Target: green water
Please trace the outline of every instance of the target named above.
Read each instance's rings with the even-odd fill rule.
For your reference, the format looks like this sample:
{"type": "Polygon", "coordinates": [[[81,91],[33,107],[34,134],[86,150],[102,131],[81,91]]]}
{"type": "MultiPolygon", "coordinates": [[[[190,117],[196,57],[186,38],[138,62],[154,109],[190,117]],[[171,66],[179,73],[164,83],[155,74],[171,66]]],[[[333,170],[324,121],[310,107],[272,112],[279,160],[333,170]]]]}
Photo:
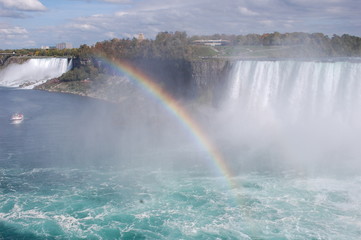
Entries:
{"type": "Polygon", "coordinates": [[[145,169],[131,169],[119,171],[38,168],[40,169],[2,169],[0,176],[1,182],[0,213],[0,230],[2,238],[27,239],[356,239],[360,236],[361,202],[360,177],[339,179],[329,178],[307,178],[290,174],[271,175],[254,173],[240,176],[235,179],[239,187],[231,190],[221,177],[212,177],[196,172],[179,172],[149,171],[145,169]]]}
{"type": "MultiPolygon", "coordinates": [[[[357,174],[340,176],[329,174],[310,174],[293,171],[244,171],[237,174],[232,179],[236,186],[231,188],[228,182],[212,164],[207,154],[192,146],[194,142],[185,135],[180,134],[174,126],[165,132],[161,132],[144,127],[144,121],[131,119],[128,123],[122,111],[109,104],[70,95],[8,89],[0,89],[0,239],[336,239],[358,239],[361,234],[361,176],[357,174]],[[9,119],[13,111],[24,113],[25,119],[20,125],[11,124],[9,119]]],[[[226,155],[242,160],[237,151],[226,155]]]]}

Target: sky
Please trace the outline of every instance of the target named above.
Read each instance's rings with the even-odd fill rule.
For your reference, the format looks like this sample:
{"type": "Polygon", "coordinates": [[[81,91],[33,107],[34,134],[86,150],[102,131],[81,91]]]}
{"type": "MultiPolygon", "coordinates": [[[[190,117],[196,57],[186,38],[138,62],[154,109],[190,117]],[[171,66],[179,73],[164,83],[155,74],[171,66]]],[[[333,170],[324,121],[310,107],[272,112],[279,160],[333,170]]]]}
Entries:
{"type": "Polygon", "coordinates": [[[189,36],[198,35],[210,35],[218,33],[241,35],[252,33],[293,32],[305,32],[309,33],[320,32],[330,36],[346,34],[361,36],[361,0],[0,0],[0,49],[40,48],[42,46],[54,46],[58,43],[65,42],[71,43],[75,47],[84,44],[92,45],[97,42],[114,38],[132,38],[140,33],[144,34],[146,38],[154,38],[157,33],[164,31],[185,31],[189,36]]]}

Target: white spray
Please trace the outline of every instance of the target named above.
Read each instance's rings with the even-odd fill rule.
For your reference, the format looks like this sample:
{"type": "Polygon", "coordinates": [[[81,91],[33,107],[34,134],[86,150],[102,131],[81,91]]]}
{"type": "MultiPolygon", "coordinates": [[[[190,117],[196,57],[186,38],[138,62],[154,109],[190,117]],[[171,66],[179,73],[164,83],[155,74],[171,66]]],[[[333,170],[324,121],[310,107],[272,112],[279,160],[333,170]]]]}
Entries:
{"type": "Polygon", "coordinates": [[[68,63],[68,58],[40,58],[38,59],[30,59],[25,62],[21,64],[13,63],[8,66],[0,71],[0,86],[17,87],[32,88],[37,85],[41,84],[50,79],[55,78],[60,76],[64,73],[70,70],[72,66],[72,59],[68,63]]]}
{"type": "MultiPolygon", "coordinates": [[[[242,161],[249,156],[255,163],[257,158],[277,159],[284,163],[296,165],[300,167],[320,165],[324,168],[332,167],[336,169],[346,167],[353,169],[357,167],[361,168],[361,151],[359,145],[361,141],[361,63],[356,62],[277,61],[240,61],[235,64],[229,80],[229,90],[227,103],[223,112],[223,138],[233,145],[233,151],[237,152],[237,149],[247,149],[247,153],[239,154],[237,161],[242,161]]],[[[262,164],[268,161],[262,160],[262,164]]]]}

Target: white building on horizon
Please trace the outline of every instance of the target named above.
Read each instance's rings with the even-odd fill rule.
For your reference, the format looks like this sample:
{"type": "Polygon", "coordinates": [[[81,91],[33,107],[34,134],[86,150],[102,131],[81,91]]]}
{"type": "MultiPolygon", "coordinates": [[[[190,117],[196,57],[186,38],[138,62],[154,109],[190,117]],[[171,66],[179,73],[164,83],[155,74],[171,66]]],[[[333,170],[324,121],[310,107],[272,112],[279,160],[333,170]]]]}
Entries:
{"type": "Polygon", "coordinates": [[[226,45],[230,43],[230,41],[226,40],[219,39],[215,40],[207,40],[201,39],[203,40],[197,40],[193,41],[194,44],[210,46],[219,46],[226,45]]]}
{"type": "Polygon", "coordinates": [[[143,33],[139,33],[137,37],[138,42],[139,41],[143,41],[145,38],[145,37],[143,33]]]}
{"type": "Polygon", "coordinates": [[[69,49],[73,48],[72,44],[70,43],[59,43],[57,44],[56,45],[56,49],[60,50],[65,49],[69,49]]]}

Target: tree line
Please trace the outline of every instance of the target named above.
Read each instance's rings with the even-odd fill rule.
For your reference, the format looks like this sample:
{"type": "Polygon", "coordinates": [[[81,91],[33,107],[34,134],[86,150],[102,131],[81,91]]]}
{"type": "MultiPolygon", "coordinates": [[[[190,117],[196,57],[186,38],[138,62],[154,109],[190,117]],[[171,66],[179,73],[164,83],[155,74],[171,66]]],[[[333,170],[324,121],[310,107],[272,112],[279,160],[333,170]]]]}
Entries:
{"type": "MultiPolygon", "coordinates": [[[[340,36],[335,34],[331,37],[322,33],[308,33],[300,32],[286,33],[282,34],[278,32],[273,33],[238,35],[234,35],[216,34],[208,36],[196,36],[190,37],[191,41],[202,39],[219,39],[228,40],[230,45],[235,46],[298,46],[305,53],[302,55],[307,55],[310,57],[318,57],[322,56],[327,57],[346,57],[361,56],[361,39],[360,37],[344,34],[340,36]]],[[[288,56],[291,57],[298,57],[297,55],[295,56],[288,56]]]]}
{"type": "MultiPolygon", "coordinates": [[[[259,46],[263,47],[276,46],[295,46],[302,50],[302,52],[310,57],[348,57],[361,57],[361,38],[359,37],[346,34],[340,35],[334,35],[330,37],[321,33],[306,33],[302,32],[284,33],[282,34],[278,32],[261,34],[233,35],[219,34],[200,36],[194,36],[188,37],[186,32],[175,31],[177,32],[162,32],[158,33],[155,39],[145,39],[139,40],[135,38],[114,39],[98,42],[92,46],[82,45],[78,48],[57,50],[59,49],[30,49],[2,50],[2,52],[16,53],[17,55],[40,56],[71,56],[83,58],[88,58],[100,53],[110,58],[119,59],[132,59],[149,58],[172,59],[190,59],[209,54],[212,55],[207,46],[194,45],[195,40],[227,40],[228,47],[251,46],[259,46]]],[[[296,53],[292,52],[295,56],[288,57],[298,57],[296,53]]]]}
{"type": "Polygon", "coordinates": [[[205,36],[194,36],[188,37],[185,32],[160,32],[154,40],[147,39],[140,41],[135,38],[131,39],[116,39],[108,40],[96,43],[93,47],[89,47],[88,56],[95,52],[101,52],[110,57],[118,59],[151,58],[174,59],[192,59],[209,54],[211,57],[213,53],[205,46],[194,45],[195,40],[227,40],[228,47],[247,46],[257,46],[268,47],[272,46],[285,47],[296,47],[299,52],[291,51],[287,57],[361,57],[361,38],[356,36],[345,34],[341,36],[335,35],[330,37],[321,33],[305,33],[301,32],[287,33],[282,34],[277,32],[264,34],[233,35],[217,34],[205,36]]]}

